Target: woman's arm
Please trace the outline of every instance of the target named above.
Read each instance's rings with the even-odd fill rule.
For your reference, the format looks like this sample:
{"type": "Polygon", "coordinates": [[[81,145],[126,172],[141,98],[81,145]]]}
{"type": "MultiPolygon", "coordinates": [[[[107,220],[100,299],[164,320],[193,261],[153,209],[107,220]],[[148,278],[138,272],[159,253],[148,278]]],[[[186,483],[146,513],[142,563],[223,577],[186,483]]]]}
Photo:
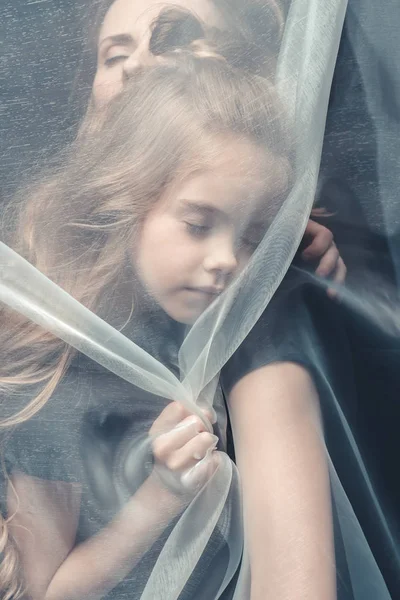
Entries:
{"type": "MultiPolygon", "coordinates": [[[[193,456],[205,456],[209,448],[216,444],[213,436],[205,431],[201,420],[188,415],[187,411],[178,403],[170,403],[153,425],[151,433],[158,434],[153,445],[156,468],[113,521],[95,536],[75,547],[75,539],[79,519],[81,496],[80,485],[46,481],[18,473],[13,474],[9,489],[8,515],[15,514],[10,526],[20,551],[22,564],[30,598],[34,600],[96,600],[101,598],[119,583],[135,566],[144,554],[158,538],[167,525],[185,508],[188,498],[168,490],[157,473],[157,463],[177,478],[196,462],[193,456]]],[[[203,471],[204,478],[212,473],[203,471]]]]}
{"type": "Polygon", "coordinates": [[[261,368],[247,375],[235,385],[229,397],[229,403],[238,465],[242,480],[246,536],[252,575],[251,600],[334,600],[336,596],[334,549],[329,477],[319,413],[317,392],[306,370],[292,363],[275,363],[261,368]]]}

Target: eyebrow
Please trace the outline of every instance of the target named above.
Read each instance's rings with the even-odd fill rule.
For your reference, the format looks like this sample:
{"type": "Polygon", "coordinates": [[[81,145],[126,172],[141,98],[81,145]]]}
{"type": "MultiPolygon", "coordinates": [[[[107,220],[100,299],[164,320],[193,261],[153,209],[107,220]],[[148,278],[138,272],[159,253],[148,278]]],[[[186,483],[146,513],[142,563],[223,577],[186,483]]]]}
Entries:
{"type": "Polygon", "coordinates": [[[134,43],[134,41],[133,37],[129,34],[118,34],[114,35],[108,36],[102,40],[99,44],[99,49],[101,49],[103,45],[107,42],[111,45],[128,45],[134,43]]]}
{"type": "Polygon", "coordinates": [[[216,207],[208,204],[204,204],[200,202],[197,202],[193,200],[186,199],[182,199],[180,202],[182,209],[188,208],[189,210],[193,210],[200,213],[209,215],[214,214],[225,215],[224,211],[223,211],[216,207]]]}

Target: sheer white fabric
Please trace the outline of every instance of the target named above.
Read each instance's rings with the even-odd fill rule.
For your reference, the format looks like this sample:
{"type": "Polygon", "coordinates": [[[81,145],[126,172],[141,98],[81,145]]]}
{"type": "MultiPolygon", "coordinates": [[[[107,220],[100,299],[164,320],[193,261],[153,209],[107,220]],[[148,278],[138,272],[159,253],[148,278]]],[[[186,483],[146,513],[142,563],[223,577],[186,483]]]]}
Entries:
{"type": "MultiPolygon", "coordinates": [[[[292,154],[287,158],[292,170],[291,186],[266,234],[245,270],[199,318],[188,331],[180,348],[178,362],[180,376],[176,377],[165,365],[78,302],[3,243],[0,244],[0,300],[134,386],[169,401],[179,401],[192,413],[204,418],[203,408],[213,409],[214,399],[218,393],[218,376],[221,369],[244,340],[267,306],[285,275],[301,241],[314,202],[329,94],[347,3],[343,0],[292,0],[284,24],[284,33],[277,57],[276,82],[287,120],[285,129],[290,132],[292,154]]],[[[229,559],[215,598],[219,597],[240,567],[239,579],[233,599],[246,600],[250,597],[250,576],[241,516],[241,495],[237,469],[225,453],[220,452],[217,469],[171,527],[148,577],[140,600],[178,600],[204,552],[225,511],[229,506],[227,521],[222,533],[229,548],[229,559]]],[[[355,600],[385,600],[390,598],[385,584],[333,466],[330,464],[331,483],[355,600]]],[[[143,457],[149,442],[139,437],[131,442],[135,450],[129,457],[129,470],[133,478],[143,470],[143,457]]],[[[338,402],[336,407],[361,469],[362,462],[338,402]]],[[[207,421],[207,428],[211,431],[213,426],[207,421]]]]}

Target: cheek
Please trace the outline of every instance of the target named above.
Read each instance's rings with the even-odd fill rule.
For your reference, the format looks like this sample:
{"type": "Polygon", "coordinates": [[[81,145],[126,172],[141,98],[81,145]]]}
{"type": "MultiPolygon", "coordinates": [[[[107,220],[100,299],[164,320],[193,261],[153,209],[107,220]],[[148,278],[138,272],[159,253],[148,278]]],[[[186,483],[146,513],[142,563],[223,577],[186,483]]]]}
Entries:
{"type": "Polygon", "coordinates": [[[122,91],[123,87],[122,70],[115,68],[108,71],[100,68],[96,73],[92,88],[92,97],[95,108],[101,108],[105,106],[122,91]]]}
{"type": "Polygon", "coordinates": [[[199,252],[196,244],[193,244],[187,235],[182,224],[174,220],[166,218],[160,221],[156,220],[145,225],[142,231],[140,241],[138,259],[140,272],[145,276],[154,277],[161,283],[172,278],[179,278],[183,275],[187,275],[196,268],[199,257],[199,252]]]}
{"type": "Polygon", "coordinates": [[[166,272],[170,271],[177,260],[176,251],[177,245],[173,243],[175,236],[174,228],[169,224],[167,219],[153,219],[144,224],[139,240],[137,248],[137,258],[140,270],[143,274],[151,277],[155,276],[162,279],[166,272]]]}

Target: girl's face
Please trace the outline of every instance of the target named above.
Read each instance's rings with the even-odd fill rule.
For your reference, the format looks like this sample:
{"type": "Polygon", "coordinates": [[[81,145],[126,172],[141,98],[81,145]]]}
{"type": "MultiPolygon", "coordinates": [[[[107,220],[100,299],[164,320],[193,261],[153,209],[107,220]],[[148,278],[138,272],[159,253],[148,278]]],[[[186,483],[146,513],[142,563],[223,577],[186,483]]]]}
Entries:
{"type": "Polygon", "coordinates": [[[122,91],[124,84],[135,72],[138,67],[150,65],[163,60],[162,57],[152,55],[149,50],[149,42],[151,34],[150,26],[164,8],[169,6],[180,7],[190,10],[193,14],[209,25],[218,27],[222,27],[222,19],[210,0],[155,0],[116,0],[112,5],[107,13],[99,35],[98,46],[97,69],[93,85],[92,96],[94,106],[98,108],[105,105],[122,91]]]}
{"type": "Polygon", "coordinates": [[[218,159],[212,169],[200,172],[169,188],[146,217],[138,240],[132,253],[132,260],[137,274],[146,291],[169,316],[181,323],[192,324],[240,272],[247,263],[263,236],[267,227],[266,218],[267,160],[264,152],[249,142],[225,140],[218,159]]]}

